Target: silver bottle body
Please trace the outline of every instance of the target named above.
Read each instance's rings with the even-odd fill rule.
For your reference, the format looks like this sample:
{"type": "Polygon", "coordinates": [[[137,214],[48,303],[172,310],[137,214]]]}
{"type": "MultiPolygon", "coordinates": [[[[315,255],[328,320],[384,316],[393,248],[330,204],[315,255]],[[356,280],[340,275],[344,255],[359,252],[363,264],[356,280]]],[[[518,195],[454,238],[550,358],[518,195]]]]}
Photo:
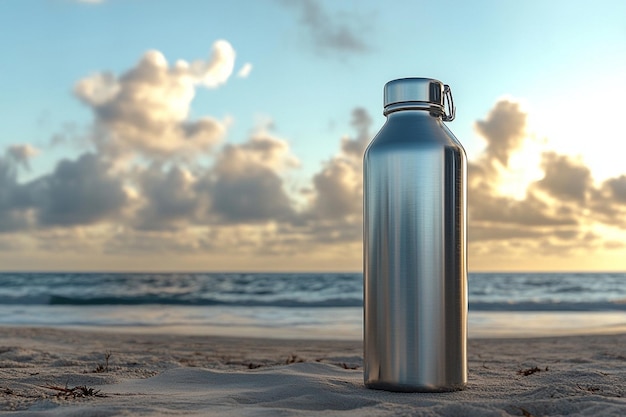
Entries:
{"type": "Polygon", "coordinates": [[[364,376],[367,387],[397,391],[450,391],[464,388],[467,381],[467,287],[466,232],[466,155],[460,143],[442,122],[441,115],[424,109],[406,109],[390,113],[384,126],[365,151],[364,160],[364,376]]]}

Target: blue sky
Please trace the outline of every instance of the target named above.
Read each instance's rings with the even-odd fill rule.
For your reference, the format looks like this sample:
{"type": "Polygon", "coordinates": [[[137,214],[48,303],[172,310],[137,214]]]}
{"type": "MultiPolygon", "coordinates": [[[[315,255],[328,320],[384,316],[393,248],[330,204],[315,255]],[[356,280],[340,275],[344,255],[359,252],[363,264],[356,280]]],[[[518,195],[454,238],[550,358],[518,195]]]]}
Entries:
{"type": "MultiPolygon", "coordinates": [[[[458,118],[449,125],[464,145],[472,163],[493,166],[489,150],[508,142],[507,158],[486,180],[494,204],[504,203],[511,213],[533,206],[546,218],[567,217],[569,222],[526,223],[512,215],[498,224],[489,223],[478,203],[470,219],[481,228],[471,235],[481,237],[470,243],[470,265],[477,269],[525,269],[529,253],[544,253],[534,268],[623,269],[624,209],[622,176],[626,171],[619,157],[626,127],[620,119],[621,98],[626,94],[626,3],[619,1],[481,2],[371,1],[204,1],[106,0],[100,1],[28,0],[0,2],[1,49],[0,74],[0,150],[5,166],[13,166],[15,195],[29,195],[20,201],[6,197],[3,210],[14,221],[0,233],[7,269],[101,269],[113,264],[122,269],[360,269],[358,159],[342,151],[342,137],[364,144],[382,126],[382,87],[387,80],[408,76],[434,77],[452,86],[458,118]],[[216,41],[226,41],[236,57],[214,65],[234,65],[230,74],[212,85],[195,81],[176,126],[208,117],[224,132],[203,139],[204,146],[178,151],[172,147],[188,145],[183,140],[157,145],[159,138],[129,134],[140,122],[127,114],[111,120],[112,102],[105,106],[89,92],[77,93],[78,83],[108,72],[118,85],[150,49],[160,52],[172,69],[177,60],[203,61],[208,69],[216,41]],[[258,187],[247,198],[217,198],[220,180],[236,174],[221,167],[240,163],[267,175],[268,191],[258,187]],[[63,158],[80,173],[79,158],[89,152],[96,166],[93,183],[77,185],[68,179],[57,188],[63,158]],[[149,190],[147,178],[164,180],[169,172],[189,194],[165,197],[172,205],[161,207],[149,190]],[[119,204],[90,213],[85,197],[99,202],[98,185],[109,192],[116,187],[119,204]],[[524,121],[517,131],[479,131],[475,122],[503,123],[518,114],[524,121]],[[65,210],[59,194],[78,201],[63,217],[51,209],[65,210]],[[252,138],[263,136],[272,151],[266,155],[252,138]],[[529,226],[538,233],[519,238],[529,226]],[[244,66],[252,68],[246,76],[237,76],[244,66]],[[79,191],[92,186],[91,198],[79,191]],[[56,192],[49,202],[40,195],[56,192]],[[351,197],[340,204],[336,196],[351,197]],[[581,260],[591,253],[595,261],[581,260]],[[148,239],[153,246],[137,244],[148,239]]],[[[150,105],[169,109],[175,97],[156,91],[150,105]]],[[[256,185],[238,174],[231,196],[256,185]]]]}

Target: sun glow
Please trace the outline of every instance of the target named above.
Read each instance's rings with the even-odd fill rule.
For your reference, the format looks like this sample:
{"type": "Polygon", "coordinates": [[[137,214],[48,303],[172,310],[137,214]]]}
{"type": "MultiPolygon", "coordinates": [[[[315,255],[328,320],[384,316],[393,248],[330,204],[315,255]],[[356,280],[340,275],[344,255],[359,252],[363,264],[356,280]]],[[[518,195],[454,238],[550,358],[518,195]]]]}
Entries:
{"type": "Polygon", "coordinates": [[[598,182],[622,174],[624,170],[624,143],[626,139],[626,125],[623,118],[619,115],[619,109],[623,108],[622,98],[626,96],[626,77],[616,77],[602,81],[602,88],[599,92],[597,84],[582,85],[577,89],[557,95],[552,102],[533,103],[533,109],[529,114],[529,128],[533,129],[545,142],[545,148],[564,154],[581,157],[585,165],[593,167],[594,180],[598,182]]]}
{"type": "Polygon", "coordinates": [[[500,180],[496,189],[500,194],[517,199],[524,199],[529,185],[536,181],[540,180],[544,175],[541,165],[541,156],[543,149],[543,144],[533,136],[528,136],[524,141],[522,147],[511,154],[507,168],[500,169],[500,180]]]}

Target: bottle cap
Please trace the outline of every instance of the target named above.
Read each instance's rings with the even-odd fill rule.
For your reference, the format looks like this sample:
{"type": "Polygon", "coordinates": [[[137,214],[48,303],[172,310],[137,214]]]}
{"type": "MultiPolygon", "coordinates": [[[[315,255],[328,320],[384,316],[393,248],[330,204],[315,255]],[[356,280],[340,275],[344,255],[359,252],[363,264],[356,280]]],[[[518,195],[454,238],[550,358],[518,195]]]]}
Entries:
{"type": "Polygon", "coordinates": [[[430,109],[442,115],[444,121],[450,121],[454,119],[455,113],[455,109],[452,98],[450,87],[437,80],[428,78],[403,78],[390,81],[384,85],[384,115],[400,109],[413,108],[430,109]],[[444,106],[444,96],[448,101],[448,113],[446,114],[444,106]]]}

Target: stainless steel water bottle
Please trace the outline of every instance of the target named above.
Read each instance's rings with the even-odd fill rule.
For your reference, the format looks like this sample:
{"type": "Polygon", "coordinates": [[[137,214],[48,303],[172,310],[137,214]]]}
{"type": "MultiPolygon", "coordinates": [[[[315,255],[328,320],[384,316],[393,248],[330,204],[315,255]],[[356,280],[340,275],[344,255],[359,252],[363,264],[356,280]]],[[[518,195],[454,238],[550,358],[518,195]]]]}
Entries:
{"type": "Polygon", "coordinates": [[[467,336],[466,185],[466,157],[463,147],[443,122],[453,120],[455,111],[450,88],[437,80],[425,78],[404,78],[388,82],[384,88],[384,113],[388,120],[366,149],[364,159],[364,377],[366,387],[396,391],[450,391],[463,389],[467,381],[466,340],[467,336]]]}

